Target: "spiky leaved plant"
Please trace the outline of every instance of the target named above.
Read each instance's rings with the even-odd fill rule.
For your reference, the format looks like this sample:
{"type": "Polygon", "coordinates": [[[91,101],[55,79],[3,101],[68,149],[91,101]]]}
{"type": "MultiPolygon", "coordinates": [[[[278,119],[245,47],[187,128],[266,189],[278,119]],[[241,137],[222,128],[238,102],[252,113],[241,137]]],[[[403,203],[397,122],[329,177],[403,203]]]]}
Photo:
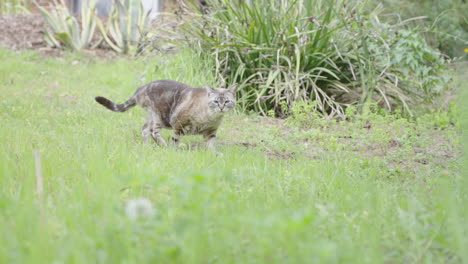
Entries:
{"type": "MultiPolygon", "coordinates": [[[[37,7],[44,18],[48,23],[51,26],[45,30],[45,40],[49,45],[57,47],[64,47],[72,50],[79,51],[90,46],[96,27],[97,16],[96,1],[84,1],[82,6],[80,15],[81,17],[81,24],[77,20],[70,12],[64,1],[64,0],[58,1],[54,1],[54,5],[50,10],[50,11],[36,3],[37,7]]],[[[93,47],[97,46],[99,43],[98,41],[93,47]]]]}
{"type": "Polygon", "coordinates": [[[146,34],[149,20],[149,11],[145,11],[141,2],[137,0],[127,0],[125,1],[115,0],[105,27],[101,21],[98,21],[98,26],[107,44],[115,51],[119,53],[130,54],[136,53],[141,41],[146,34]]]}

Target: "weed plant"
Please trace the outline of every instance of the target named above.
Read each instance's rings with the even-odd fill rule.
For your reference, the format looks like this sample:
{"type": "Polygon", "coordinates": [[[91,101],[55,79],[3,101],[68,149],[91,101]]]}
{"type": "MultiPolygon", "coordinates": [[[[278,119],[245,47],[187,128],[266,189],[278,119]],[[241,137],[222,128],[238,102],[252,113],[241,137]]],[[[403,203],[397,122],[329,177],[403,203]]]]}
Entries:
{"type": "MultiPolygon", "coordinates": [[[[386,0],[378,2],[384,9],[385,16],[381,17],[385,21],[392,21],[392,23],[404,23],[408,26],[414,28],[419,28],[427,42],[433,47],[437,48],[447,56],[454,58],[461,57],[468,58],[463,51],[468,45],[468,2],[461,0],[447,0],[439,1],[425,0],[417,1],[386,0]]],[[[376,5],[377,1],[371,4],[376,5]]]]}

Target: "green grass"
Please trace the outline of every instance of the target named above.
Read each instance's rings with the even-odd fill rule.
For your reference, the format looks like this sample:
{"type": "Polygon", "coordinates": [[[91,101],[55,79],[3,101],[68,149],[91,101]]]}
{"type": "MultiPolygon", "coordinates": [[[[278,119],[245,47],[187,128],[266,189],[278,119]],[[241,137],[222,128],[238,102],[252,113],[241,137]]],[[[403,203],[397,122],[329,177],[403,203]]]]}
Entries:
{"type": "Polygon", "coordinates": [[[145,114],[137,108],[123,114],[111,113],[93,101],[94,96],[103,95],[117,101],[125,101],[137,86],[154,79],[172,78],[197,86],[214,83],[214,77],[188,53],[160,56],[149,61],[117,59],[108,62],[69,54],[62,58],[45,58],[33,52],[16,53],[0,49],[0,119],[2,123],[0,134],[0,263],[462,263],[468,261],[467,217],[467,196],[459,168],[460,147],[459,128],[452,126],[446,113],[435,113],[414,123],[390,114],[372,113],[367,116],[356,116],[351,123],[331,123],[299,113],[285,121],[234,113],[228,116],[219,133],[220,143],[216,153],[189,146],[202,141],[201,137],[187,137],[182,140],[188,147],[180,150],[143,145],[140,130],[145,114]],[[152,201],[156,210],[154,217],[132,221],[125,214],[125,201],[135,197],[146,197],[152,201]],[[44,181],[44,196],[41,202],[36,192],[34,151],[39,150],[44,181]]]}

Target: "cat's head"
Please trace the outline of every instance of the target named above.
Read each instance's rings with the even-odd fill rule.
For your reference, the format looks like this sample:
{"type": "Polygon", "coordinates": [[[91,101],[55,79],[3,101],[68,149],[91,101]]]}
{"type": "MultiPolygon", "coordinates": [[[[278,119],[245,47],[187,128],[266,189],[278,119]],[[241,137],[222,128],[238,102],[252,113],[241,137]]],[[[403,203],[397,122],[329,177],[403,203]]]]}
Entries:
{"type": "Polygon", "coordinates": [[[236,102],[236,98],[235,94],[237,85],[233,85],[227,89],[219,88],[214,88],[208,87],[206,88],[208,96],[208,105],[211,111],[218,113],[224,113],[232,110],[235,106],[236,102]]]}

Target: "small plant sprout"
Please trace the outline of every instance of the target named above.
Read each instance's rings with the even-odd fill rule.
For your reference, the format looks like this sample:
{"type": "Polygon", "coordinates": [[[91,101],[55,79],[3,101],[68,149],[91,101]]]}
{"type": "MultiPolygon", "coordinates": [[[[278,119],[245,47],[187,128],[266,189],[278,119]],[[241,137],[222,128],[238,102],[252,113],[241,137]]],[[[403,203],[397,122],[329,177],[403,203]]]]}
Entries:
{"type": "Polygon", "coordinates": [[[149,199],[145,198],[136,198],[128,201],[127,201],[125,210],[127,217],[131,219],[132,220],[137,220],[143,218],[150,218],[154,216],[155,214],[155,210],[152,203],[149,199]]]}

